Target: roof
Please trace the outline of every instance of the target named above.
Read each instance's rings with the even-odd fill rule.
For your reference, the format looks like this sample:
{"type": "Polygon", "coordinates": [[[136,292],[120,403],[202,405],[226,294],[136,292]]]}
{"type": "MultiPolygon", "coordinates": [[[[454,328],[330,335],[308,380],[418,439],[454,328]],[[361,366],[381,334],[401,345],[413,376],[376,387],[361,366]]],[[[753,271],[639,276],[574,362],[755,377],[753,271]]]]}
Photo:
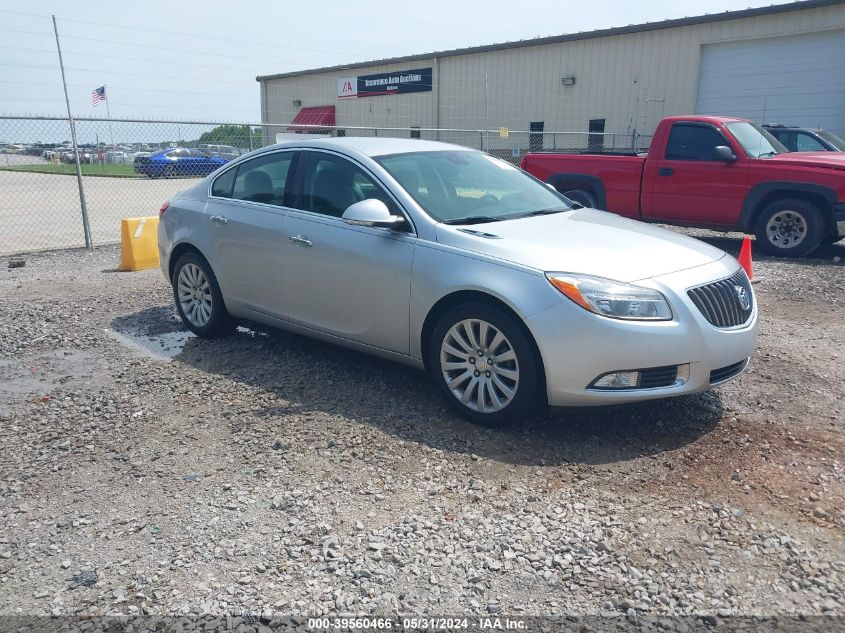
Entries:
{"type": "Polygon", "coordinates": [[[301,127],[307,125],[321,125],[334,127],[336,122],[335,106],[330,106],[303,107],[296,115],[287,129],[295,131],[308,131],[314,129],[301,127]]]}
{"type": "Polygon", "coordinates": [[[331,137],[315,139],[292,140],[262,148],[261,152],[287,147],[332,149],[348,155],[361,155],[371,157],[413,152],[450,151],[477,151],[466,147],[435,141],[381,137],[331,137]]]}
{"type": "Polygon", "coordinates": [[[803,0],[789,3],[689,17],[568,34],[471,47],[389,58],[268,75],[256,76],[256,82],[353,69],[367,68],[372,66],[428,60],[439,58],[569,42],[644,32],[700,24],[717,22],[845,4],[845,0],[803,0]]]}

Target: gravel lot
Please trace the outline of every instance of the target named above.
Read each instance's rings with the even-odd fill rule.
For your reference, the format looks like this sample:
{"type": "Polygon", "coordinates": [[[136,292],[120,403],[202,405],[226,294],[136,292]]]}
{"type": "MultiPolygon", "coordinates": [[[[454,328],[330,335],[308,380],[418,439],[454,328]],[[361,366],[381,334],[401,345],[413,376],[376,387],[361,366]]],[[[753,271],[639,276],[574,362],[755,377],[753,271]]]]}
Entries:
{"type": "MultiPolygon", "coordinates": [[[[826,250],[825,260],[754,261],[762,317],[759,349],[746,376],[708,394],[615,409],[561,411],[502,432],[475,427],[451,415],[424,376],[410,369],[286,333],[247,330],[213,343],[187,336],[172,309],[169,288],[158,270],[116,274],[117,249],[27,256],[25,268],[12,268],[0,257],[0,408],[4,453],[0,468],[0,614],[61,615],[250,613],[323,614],[533,615],[562,614],[617,616],[625,624],[652,616],[706,615],[711,622],[735,615],[845,615],[844,359],[845,245],[826,250]]],[[[736,252],[736,240],[711,240],[736,252]]]]}

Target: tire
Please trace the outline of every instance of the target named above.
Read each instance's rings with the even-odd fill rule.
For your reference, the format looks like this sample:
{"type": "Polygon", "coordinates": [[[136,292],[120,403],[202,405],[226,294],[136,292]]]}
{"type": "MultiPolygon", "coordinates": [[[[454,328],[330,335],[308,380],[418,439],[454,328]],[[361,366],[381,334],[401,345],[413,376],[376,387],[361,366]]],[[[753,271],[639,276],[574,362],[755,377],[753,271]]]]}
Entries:
{"type": "Polygon", "coordinates": [[[164,178],[175,178],[177,175],[177,171],[176,166],[172,165],[167,165],[164,170],[164,178]]]}
{"type": "Polygon", "coordinates": [[[563,195],[571,200],[580,204],[587,208],[598,208],[598,203],[594,194],[588,191],[575,189],[563,192],[563,195]]]}
{"type": "Polygon", "coordinates": [[[454,307],[441,317],[433,330],[428,351],[428,368],[433,380],[451,408],[462,417],[477,424],[494,427],[510,425],[535,412],[546,401],[540,361],[529,337],[513,317],[496,307],[478,302],[454,307]],[[478,355],[482,323],[486,324],[486,345],[482,346],[482,356],[478,355]],[[488,364],[494,351],[504,358],[495,363],[488,364]],[[503,335],[495,350],[489,347],[499,338],[497,332],[503,335]],[[460,400],[466,395],[466,404],[460,400]],[[451,370],[445,363],[451,363],[451,370]]]}
{"type": "Polygon", "coordinates": [[[813,203],[800,199],[785,198],[772,203],[763,209],[756,221],[755,232],[757,243],[762,251],[769,254],[786,257],[802,257],[814,251],[821,244],[825,234],[824,218],[820,209],[813,203]]]}
{"type": "Polygon", "coordinates": [[[216,338],[231,332],[234,327],[234,323],[227,310],[215,276],[208,263],[202,256],[193,251],[182,255],[178,260],[173,270],[172,285],[175,304],[180,317],[187,328],[201,338],[216,338]]]}

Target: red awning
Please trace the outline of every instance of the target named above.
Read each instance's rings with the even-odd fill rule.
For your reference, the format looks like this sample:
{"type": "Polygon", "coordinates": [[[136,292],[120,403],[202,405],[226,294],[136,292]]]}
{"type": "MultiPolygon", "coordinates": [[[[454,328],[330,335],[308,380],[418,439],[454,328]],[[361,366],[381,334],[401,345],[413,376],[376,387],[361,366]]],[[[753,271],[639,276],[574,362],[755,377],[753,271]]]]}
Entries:
{"type": "Polygon", "coordinates": [[[316,128],[300,127],[307,125],[314,125],[335,126],[336,117],[335,114],[335,106],[319,106],[315,107],[303,107],[297,114],[291,123],[287,130],[298,132],[316,132],[329,131],[316,128]]]}

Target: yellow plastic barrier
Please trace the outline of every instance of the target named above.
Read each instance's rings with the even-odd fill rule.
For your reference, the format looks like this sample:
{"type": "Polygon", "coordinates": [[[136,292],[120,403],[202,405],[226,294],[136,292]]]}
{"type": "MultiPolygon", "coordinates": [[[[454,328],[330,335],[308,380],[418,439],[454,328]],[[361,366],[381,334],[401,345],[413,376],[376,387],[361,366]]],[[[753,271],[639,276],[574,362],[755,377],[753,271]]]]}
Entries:
{"type": "Polygon", "coordinates": [[[121,219],[121,259],[118,271],[136,271],[159,267],[159,259],[157,245],[157,230],[159,218],[155,216],[148,217],[121,219]]]}

